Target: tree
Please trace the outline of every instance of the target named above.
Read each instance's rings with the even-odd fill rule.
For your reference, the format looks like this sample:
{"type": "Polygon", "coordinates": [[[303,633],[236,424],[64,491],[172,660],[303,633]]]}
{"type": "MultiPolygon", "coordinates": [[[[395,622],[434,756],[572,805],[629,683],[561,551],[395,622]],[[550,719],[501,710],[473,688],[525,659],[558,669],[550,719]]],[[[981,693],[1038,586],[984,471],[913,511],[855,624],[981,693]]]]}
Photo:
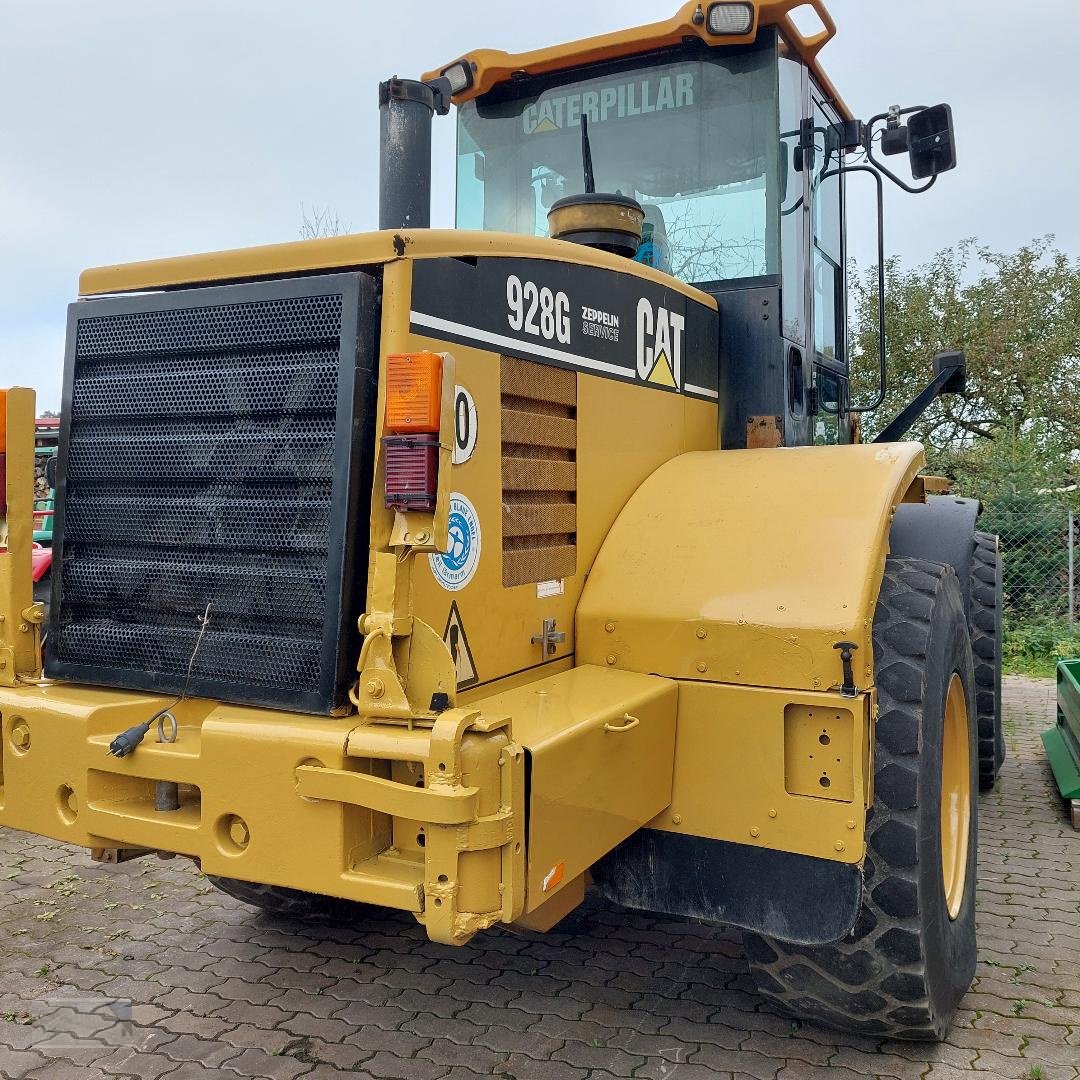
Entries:
{"type": "MultiPolygon", "coordinates": [[[[963,348],[968,360],[967,392],[939,399],[916,424],[909,437],[924,440],[933,459],[948,461],[1002,437],[1025,438],[1050,458],[1080,448],[1080,260],[1072,260],[1055,247],[1053,237],[1043,237],[1010,254],[996,252],[971,240],[941,252],[923,266],[906,271],[895,258],[886,264],[887,292],[886,312],[889,389],[883,408],[865,419],[870,438],[926,385],[933,373],[932,359],[939,352],[963,348]]],[[[852,272],[852,309],[851,344],[855,401],[869,399],[877,385],[877,268],[852,272]]]]}
{"type": "Polygon", "coordinates": [[[343,220],[337,212],[326,206],[313,205],[309,210],[302,201],[300,205],[301,214],[300,235],[302,239],[313,239],[346,235],[351,232],[351,224],[343,220]]]}

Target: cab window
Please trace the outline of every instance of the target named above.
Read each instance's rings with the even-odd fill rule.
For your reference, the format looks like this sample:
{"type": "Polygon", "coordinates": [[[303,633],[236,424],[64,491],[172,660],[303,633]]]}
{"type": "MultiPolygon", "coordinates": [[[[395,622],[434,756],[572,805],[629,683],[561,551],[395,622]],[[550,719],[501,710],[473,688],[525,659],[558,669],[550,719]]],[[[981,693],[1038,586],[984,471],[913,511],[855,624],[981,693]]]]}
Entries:
{"type": "Polygon", "coordinates": [[[845,425],[843,421],[847,408],[847,380],[827,368],[819,366],[815,369],[815,394],[816,412],[814,418],[814,445],[832,445],[848,441],[845,425]]]}
{"type": "Polygon", "coordinates": [[[672,52],[669,62],[642,64],[640,60],[609,65],[589,78],[561,76],[503,85],[458,109],[457,227],[547,235],[547,209],[561,197],[584,192],[580,117],[587,116],[597,191],[617,192],[637,198],[647,213],[638,259],[686,281],[700,283],[779,274],[776,47],[774,38],[764,49],[672,52]]]}
{"type": "Polygon", "coordinates": [[[815,351],[820,359],[840,364],[844,363],[844,290],[843,183],[836,170],[843,164],[830,134],[836,120],[826,112],[820,102],[815,101],[813,115],[815,134],[814,170],[812,179],[813,237],[812,261],[815,351]]]}

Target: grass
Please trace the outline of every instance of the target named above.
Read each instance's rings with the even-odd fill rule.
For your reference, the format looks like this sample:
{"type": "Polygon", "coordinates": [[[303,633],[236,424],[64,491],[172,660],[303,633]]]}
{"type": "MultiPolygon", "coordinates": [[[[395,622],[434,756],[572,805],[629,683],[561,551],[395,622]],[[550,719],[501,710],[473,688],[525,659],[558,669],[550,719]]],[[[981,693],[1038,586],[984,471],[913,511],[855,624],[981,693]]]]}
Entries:
{"type": "Polygon", "coordinates": [[[1054,677],[1058,660],[1080,658],[1080,624],[1069,624],[1064,618],[1040,617],[1023,622],[1006,621],[1002,641],[1003,669],[1004,673],[1040,677],[1054,677]]]}

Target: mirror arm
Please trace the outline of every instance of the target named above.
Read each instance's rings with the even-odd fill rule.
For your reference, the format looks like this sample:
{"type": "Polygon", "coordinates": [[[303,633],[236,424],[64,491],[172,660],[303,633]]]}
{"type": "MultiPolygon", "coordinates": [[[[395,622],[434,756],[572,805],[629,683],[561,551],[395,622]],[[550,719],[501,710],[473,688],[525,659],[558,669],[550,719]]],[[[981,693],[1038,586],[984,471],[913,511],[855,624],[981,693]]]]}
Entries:
{"type": "Polygon", "coordinates": [[[885,399],[887,386],[885,320],[885,248],[884,225],[884,187],[882,179],[877,170],[869,165],[850,165],[826,172],[820,177],[819,182],[834,175],[838,176],[859,172],[868,174],[874,179],[877,189],[877,234],[878,256],[878,350],[879,384],[878,391],[873,401],[865,406],[847,408],[849,413],[862,413],[871,412],[879,408],[885,399]]]}
{"type": "Polygon", "coordinates": [[[893,442],[898,441],[907,433],[915,422],[938,397],[944,394],[962,392],[964,382],[965,362],[962,354],[944,354],[938,359],[947,360],[951,355],[960,358],[949,366],[942,366],[928,386],[893,420],[886,426],[874,440],[875,443],[893,442]]]}
{"type": "MultiPolygon", "coordinates": [[[[933,187],[937,180],[937,176],[931,177],[929,181],[921,187],[914,187],[899,177],[874,155],[873,148],[873,139],[874,129],[877,124],[885,122],[889,119],[889,114],[878,114],[868,121],[866,127],[866,140],[864,146],[869,162],[896,185],[906,192],[912,194],[921,194],[933,187]]],[[[896,115],[901,116],[920,111],[926,107],[920,106],[900,110],[896,115]]]]}

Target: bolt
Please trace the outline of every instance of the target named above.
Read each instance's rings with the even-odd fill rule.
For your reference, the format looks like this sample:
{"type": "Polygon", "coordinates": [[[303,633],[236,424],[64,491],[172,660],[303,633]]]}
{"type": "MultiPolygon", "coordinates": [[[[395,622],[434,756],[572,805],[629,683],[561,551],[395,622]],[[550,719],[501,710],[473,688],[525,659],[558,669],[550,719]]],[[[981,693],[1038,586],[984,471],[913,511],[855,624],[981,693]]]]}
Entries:
{"type": "Polygon", "coordinates": [[[617,660],[616,656],[613,654],[609,654],[606,658],[606,662],[609,667],[616,664],[617,660]]]}
{"type": "Polygon", "coordinates": [[[366,683],[365,688],[366,693],[373,699],[378,699],[382,697],[385,691],[384,683],[378,679],[371,679],[366,683]]]}
{"type": "Polygon", "coordinates": [[[19,632],[25,633],[29,631],[30,627],[28,623],[24,622],[20,622],[19,627],[19,632]]]}
{"type": "Polygon", "coordinates": [[[845,844],[841,841],[837,841],[834,845],[834,849],[838,852],[843,852],[845,849],[845,844]]]}
{"type": "Polygon", "coordinates": [[[673,824],[678,825],[682,823],[683,819],[682,815],[678,813],[674,813],[671,819],[673,824]]]}
{"type": "Polygon", "coordinates": [[[606,623],[604,628],[607,633],[613,633],[615,629],[615,624],[610,621],[606,623]]]}
{"type": "Polygon", "coordinates": [[[703,628],[698,628],[696,632],[697,639],[705,639],[707,636],[707,631],[703,628]]]}
{"type": "Polygon", "coordinates": [[[768,813],[770,818],[773,819],[777,818],[778,814],[777,809],[773,808],[768,811],[768,813]]]}
{"type": "Polygon", "coordinates": [[[749,829],[751,837],[757,838],[760,834],[760,830],[758,826],[754,826],[749,829]]]}
{"type": "Polygon", "coordinates": [[[846,824],[849,830],[856,830],[856,821],[849,819],[846,824]]]}
{"type": "Polygon", "coordinates": [[[421,532],[417,534],[416,541],[422,544],[428,542],[429,538],[429,534],[425,531],[421,531],[421,532]]]}
{"type": "Polygon", "coordinates": [[[698,672],[703,673],[707,672],[707,665],[704,661],[699,661],[696,666],[698,672]]]}
{"type": "Polygon", "coordinates": [[[11,733],[11,739],[14,746],[18,749],[24,750],[29,748],[31,740],[30,731],[28,727],[25,723],[20,722],[19,724],[13,726],[11,733]]]}
{"type": "Polygon", "coordinates": [[[229,827],[229,835],[234,844],[242,848],[248,845],[250,838],[249,830],[244,821],[235,816],[231,821],[229,827]]]}

